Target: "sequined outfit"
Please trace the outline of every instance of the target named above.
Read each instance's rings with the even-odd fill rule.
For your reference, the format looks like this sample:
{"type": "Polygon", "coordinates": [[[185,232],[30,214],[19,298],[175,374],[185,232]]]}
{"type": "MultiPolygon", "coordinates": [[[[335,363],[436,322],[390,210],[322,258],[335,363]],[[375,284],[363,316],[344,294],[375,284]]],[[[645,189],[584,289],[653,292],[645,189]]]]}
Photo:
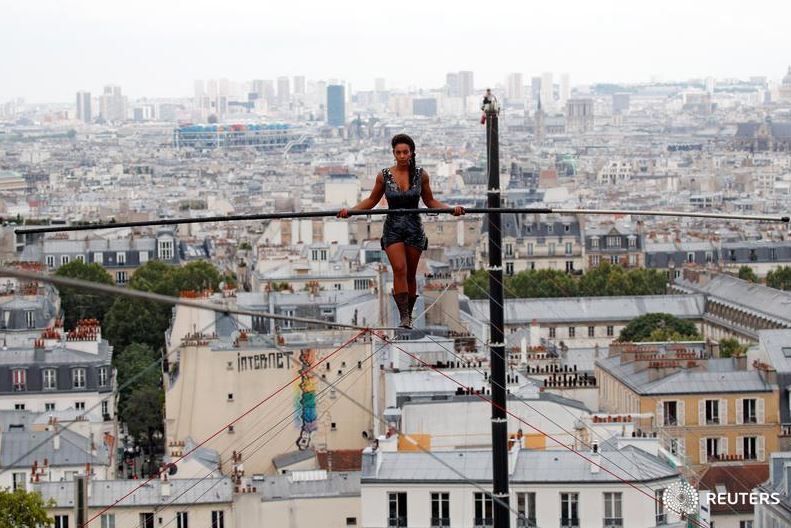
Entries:
{"type": "MultiPolygon", "coordinates": [[[[381,245],[383,249],[394,243],[401,242],[419,249],[424,250],[428,248],[428,240],[423,229],[421,218],[418,213],[410,213],[406,214],[388,214],[383,227],[383,235],[381,239],[381,245]]],[[[385,188],[385,195],[389,209],[417,209],[422,192],[422,168],[418,167],[407,191],[403,191],[397,184],[389,168],[382,169],[385,188]]]]}

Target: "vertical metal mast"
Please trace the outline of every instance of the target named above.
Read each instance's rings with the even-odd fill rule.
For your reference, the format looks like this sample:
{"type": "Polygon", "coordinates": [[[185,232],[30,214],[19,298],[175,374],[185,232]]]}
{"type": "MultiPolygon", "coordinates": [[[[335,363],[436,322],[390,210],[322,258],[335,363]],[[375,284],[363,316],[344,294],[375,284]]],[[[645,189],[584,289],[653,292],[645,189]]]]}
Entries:
{"type": "MultiPolygon", "coordinates": [[[[493,514],[494,528],[510,528],[510,522],[508,474],[508,448],[506,408],[505,351],[503,326],[504,322],[503,308],[504,304],[502,259],[501,212],[487,213],[489,242],[490,346],[492,410],[493,480],[493,514]]],[[[485,114],[487,142],[488,208],[500,208],[499,130],[499,107],[495,98],[487,93],[482,108],[485,114]]]]}

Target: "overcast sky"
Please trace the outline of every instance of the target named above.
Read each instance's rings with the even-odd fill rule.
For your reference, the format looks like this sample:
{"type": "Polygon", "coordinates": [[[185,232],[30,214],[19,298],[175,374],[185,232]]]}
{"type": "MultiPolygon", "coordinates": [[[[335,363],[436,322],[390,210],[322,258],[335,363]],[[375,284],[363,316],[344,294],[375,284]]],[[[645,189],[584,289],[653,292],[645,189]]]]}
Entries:
{"type": "Polygon", "coordinates": [[[767,1],[723,0],[523,0],[516,2],[325,0],[75,0],[1,0],[0,9],[0,103],[16,96],[35,102],[71,102],[79,89],[99,93],[104,84],[120,84],[129,97],[192,96],[194,79],[222,77],[237,81],[304,75],[310,79],[340,78],[351,82],[354,90],[372,88],[374,77],[385,77],[390,85],[440,87],[447,71],[474,70],[476,88],[502,81],[508,72],[522,72],[528,78],[546,71],[570,73],[572,83],[646,81],[656,76],[666,80],[708,76],[744,78],[759,74],[779,81],[791,61],[791,2],[784,0],[767,1]]]}

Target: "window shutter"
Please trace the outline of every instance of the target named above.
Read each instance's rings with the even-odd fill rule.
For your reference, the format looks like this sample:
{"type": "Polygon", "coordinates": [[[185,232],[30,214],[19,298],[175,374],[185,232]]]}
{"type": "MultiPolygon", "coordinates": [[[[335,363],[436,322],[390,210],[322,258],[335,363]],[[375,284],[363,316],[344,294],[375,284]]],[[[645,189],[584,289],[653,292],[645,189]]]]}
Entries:
{"type": "Polygon", "coordinates": [[[699,464],[706,464],[708,460],[707,458],[706,445],[706,438],[700,438],[699,443],[699,464]]]}
{"type": "Polygon", "coordinates": [[[702,426],[706,425],[706,416],[705,412],[706,408],[706,400],[702,399],[698,401],[698,409],[699,425],[702,426]]]}
{"type": "Polygon", "coordinates": [[[744,399],[738,398],[736,401],[735,416],[736,424],[743,424],[743,417],[744,399]]]}
{"type": "Polygon", "coordinates": [[[728,425],[728,403],[727,399],[719,399],[719,406],[718,410],[719,414],[719,423],[723,425],[728,425]]]}
{"type": "Polygon", "coordinates": [[[656,403],[656,427],[660,427],[664,425],[664,415],[663,408],[664,402],[661,400],[656,403]]]}
{"type": "Polygon", "coordinates": [[[744,442],[744,437],[740,436],[736,436],[736,453],[737,457],[742,458],[743,458],[744,454],[744,448],[743,450],[744,442]]]}
{"type": "Polygon", "coordinates": [[[765,461],[765,439],[762,435],[757,437],[756,443],[757,445],[757,457],[758,461],[765,461]]]}
{"type": "Polygon", "coordinates": [[[728,446],[728,438],[726,437],[721,437],[720,440],[720,455],[723,456],[728,454],[729,453],[728,446]]]}
{"type": "Polygon", "coordinates": [[[680,400],[676,402],[678,403],[677,404],[678,423],[681,427],[685,425],[685,402],[680,400]]]}
{"type": "Polygon", "coordinates": [[[765,401],[763,397],[757,397],[756,400],[756,416],[758,424],[765,424],[765,401]]]}

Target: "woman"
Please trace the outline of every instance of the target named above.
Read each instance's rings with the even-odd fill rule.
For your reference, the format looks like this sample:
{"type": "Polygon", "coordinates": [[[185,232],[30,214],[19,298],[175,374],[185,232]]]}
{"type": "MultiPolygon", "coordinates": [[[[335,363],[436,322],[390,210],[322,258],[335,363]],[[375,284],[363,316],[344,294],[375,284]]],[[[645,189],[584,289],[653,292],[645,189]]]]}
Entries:
{"type": "MultiPolygon", "coordinates": [[[[384,226],[381,244],[387,255],[392,267],[394,277],[393,294],[400,316],[400,326],[404,328],[412,328],[412,313],[417,297],[416,271],[421,254],[428,246],[428,240],[423,230],[420,214],[416,213],[388,214],[384,226]]],[[[415,143],[407,134],[398,134],[390,140],[396,165],[384,169],[377,174],[375,183],[370,195],[351,209],[356,210],[371,209],[376,206],[384,194],[390,209],[418,209],[420,197],[428,208],[448,208],[448,206],[435,199],[430,186],[428,173],[416,164],[415,143]]],[[[454,216],[466,214],[462,206],[455,206],[453,212],[454,216]]],[[[349,215],[349,209],[344,208],[338,213],[338,217],[346,219],[349,215]]]]}

